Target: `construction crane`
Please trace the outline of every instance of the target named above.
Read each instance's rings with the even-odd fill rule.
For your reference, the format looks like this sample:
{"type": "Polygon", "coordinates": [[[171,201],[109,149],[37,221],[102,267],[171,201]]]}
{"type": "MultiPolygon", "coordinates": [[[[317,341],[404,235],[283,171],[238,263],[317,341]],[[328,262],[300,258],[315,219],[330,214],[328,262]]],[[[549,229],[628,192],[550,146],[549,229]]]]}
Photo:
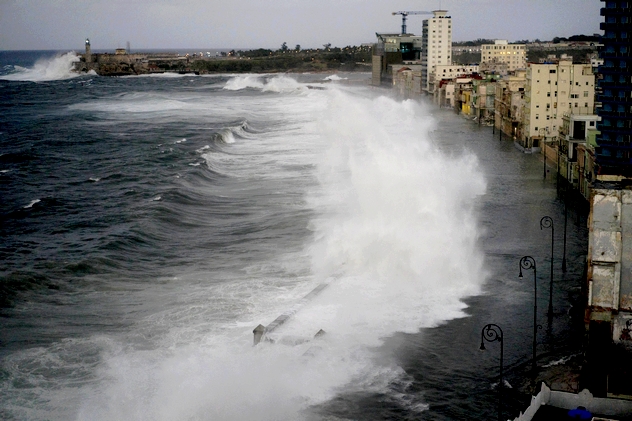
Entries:
{"type": "Polygon", "coordinates": [[[411,15],[432,14],[434,12],[424,11],[399,11],[397,12],[393,12],[392,15],[401,15],[402,17],[402,35],[406,35],[406,25],[407,15],[411,15]]]}

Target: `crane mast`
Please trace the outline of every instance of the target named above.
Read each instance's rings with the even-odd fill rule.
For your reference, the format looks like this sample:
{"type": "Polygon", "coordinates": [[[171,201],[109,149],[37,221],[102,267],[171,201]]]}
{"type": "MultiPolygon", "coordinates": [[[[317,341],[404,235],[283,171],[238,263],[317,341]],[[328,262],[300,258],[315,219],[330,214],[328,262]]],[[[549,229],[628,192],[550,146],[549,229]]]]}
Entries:
{"type": "Polygon", "coordinates": [[[406,23],[408,14],[409,15],[431,14],[434,12],[424,11],[400,11],[396,12],[393,12],[392,15],[401,15],[402,17],[402,35],[406,35],[407,28],[406,23]]]}

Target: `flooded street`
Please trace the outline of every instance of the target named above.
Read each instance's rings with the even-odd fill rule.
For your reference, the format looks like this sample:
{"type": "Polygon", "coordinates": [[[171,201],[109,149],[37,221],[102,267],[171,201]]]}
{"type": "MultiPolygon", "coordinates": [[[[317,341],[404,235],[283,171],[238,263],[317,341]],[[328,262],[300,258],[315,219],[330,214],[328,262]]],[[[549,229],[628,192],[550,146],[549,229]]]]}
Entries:
{"type": "MultiPolygon", "coordinates": [[[[470,317],[449,321],[445,325],[414,335],[401,335],[395,349],[407,357],[406,366],[422,390],[433,390],[423,398],[430,404],[425,419],[439,420],[472,419],[481,420],[493,418],[496,414],[497,395],[492,385],[498,381],[500,344],[485,342],[486,352],[479,351],[482,327],[490,323],[500,325],[504,334],[504,378],[514,389],[506,390],[504,416],[513,418],[528,406],[528,398],[520,394],[529,385],[532,356],[534,283],[532,270],[523,270],[523,279],[519,279],[519,261],[524,256],[533,256],[537,270],[537,321],[542,327],[537,336],[537,356],[538,378],[552,383],[568,376],[563,363],[580,358],[583,335],[581,299],[581,282],[587,246],[587,214],[576,211],[572,198],[568,203],[566,250],[567,272],[562,273],[564,214],[563,189],[558,193],[554,168],[549,166],[544,181],[542,156],[525,154],[517,150],[510,139],[499,141],[498,132],[492,135],[492,127],[481,127],[447,109],[438,109],[433,113],[438,122],[436,136],[445,150],[457,151],[462,148],[472,151],[479,159],[488,183],[487,192],[480,200],[480,219],[484,229],[481,240],[489,277],[483,295],[467,300],[470,317]],[[549,215],[554,223],[555,239],[553,294],[553,315],[550,325],[547,318],[549,299],[551,229],[540,229],[540,219],[549,215]]],[[[581,203],[579,207],[584,210],[587,203],[581,203]]]]}

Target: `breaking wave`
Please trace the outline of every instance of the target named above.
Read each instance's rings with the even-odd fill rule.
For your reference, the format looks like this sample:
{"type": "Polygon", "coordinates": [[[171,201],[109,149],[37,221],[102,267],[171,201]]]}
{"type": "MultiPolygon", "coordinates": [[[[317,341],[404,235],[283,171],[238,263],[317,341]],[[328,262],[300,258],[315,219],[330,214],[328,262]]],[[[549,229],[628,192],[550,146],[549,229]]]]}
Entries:
{"type": "Polygon", "coordinates": [[[293,78],[286,76],[276,76],[272,77],[266,76],[248,75],[246,76],[237,76],[229,80],[224,87],[225,90],[236,91],[248,89],[253,89],[260,90],[264,92],[270,92],[285,93],[294,91],[308,89],[293,78]]]}
{"type": "Polygon", "coordinates": [[[19,66],[13,66],[14,71],[10,74],[0,75],[0,79],[6,80],[40,82],[71,79],[82,76],[81,74],[72,72],[73,63],[78,62],[79,58],[75,52],[70,52],[65,54],[56,56],[52,58],[38,60],[31,68],[27,68],[19,66]]]}

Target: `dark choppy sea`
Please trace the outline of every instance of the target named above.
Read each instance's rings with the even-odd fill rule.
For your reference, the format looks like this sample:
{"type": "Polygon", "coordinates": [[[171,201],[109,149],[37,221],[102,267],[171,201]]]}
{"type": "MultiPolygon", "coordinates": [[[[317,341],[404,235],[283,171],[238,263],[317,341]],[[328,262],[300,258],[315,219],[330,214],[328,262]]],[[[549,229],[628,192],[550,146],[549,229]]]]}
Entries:
{"type": "MultiPolygon", "coordinates": [[[[562,207],[552,176],[543,182],[538,157],[519,154],[510,143],[493,140],[489,129],[418,101],[401,101],[368,86],[369,74],[235,75],[198,76],[184,75],[109,78],[69,73],[74,54],[0,51],[0,418],[10,420],[318,420],[486,419],[496,414],[494,383],[498,355],[478,352],[481,327],[494,322],[504,327],[508,381],[519,383],[530,360],[532,285],[516,279],[519,257],[532,253],[547,268],[549,237],[538,229],[538,220],[547,213],[560,222],[562,207]],[[276,341],[252,347],[252,329],[301,304],[301,298],[325,281],[329,285],[271,337],[276,341]],[[312,339],[321,328],[326,335],[312,339]]],[[[586,234],[579,214],[569,230],[569,273],[555,285],[554,336],[542,334],[540,351],[550,364],[574,354],[577,344],[568,316],[578,292],[586,234]]],[[[546,308],[548,278],[542,275],[541,309],[546,308]]],[[[515,417],[523,401],[508,402],[507,412],[515,417]]]]}

